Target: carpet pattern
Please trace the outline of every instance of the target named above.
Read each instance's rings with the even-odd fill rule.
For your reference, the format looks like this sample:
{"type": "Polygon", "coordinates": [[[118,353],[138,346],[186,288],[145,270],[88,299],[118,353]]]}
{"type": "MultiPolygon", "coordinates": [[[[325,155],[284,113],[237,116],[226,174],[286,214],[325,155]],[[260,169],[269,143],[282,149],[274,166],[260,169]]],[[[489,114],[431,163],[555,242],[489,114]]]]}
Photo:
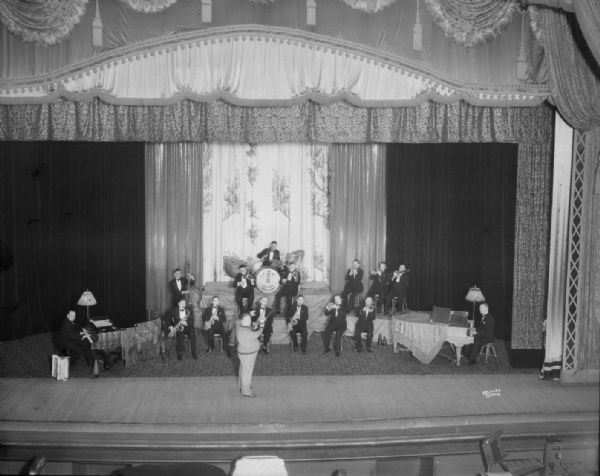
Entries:
{"type": "MultiPolygon", "coordinates": [[[[450,361],[452,353],[450,347],[445,344],[440,353],[429,365],[422,364],[408,352],[394,353],[392,345],[380,346],[374,343],[372,353],[355,351],[352,339],[346,339],[340,357],[335,357],[334,353],[323,354],[323,346],[320,334],[316,333],[310,337],[306,354],[292,351],[290,345],[271,345],[269,356],[260,352],[255,365],[254,375],[268,376],[287,375],[431,375],[511,374],[537,373],[537,369],[515,369],[510,367],[505,342],[497,340],[495,344],[498,360],[491,358],[486,365],[481,356],[476,365],[467,365],[463,358],[460,368],[450,361]]],[[[205,353],[206,343],[200,338],[197,343],[199,359],[193,360],[188,350],[179,362],[173,353],[165,363],[159,357],[142,361],[126,369],[124,360],[117,360],[109,371],[100,370],[100,377],[174,377],[197,376],[224,376],[236,374],[237,357],[230,358],[218,349],[209,353],[205,353]]],[[[54,351],[50,333],[29,336],[19,340],[0,342],[0,377],[30,377],[35,378],[50,377],[50,357],[54,351]]],[[[71,369],[71,377],[84,378],[90,376],[90,370],[81,358],[71,369]]]]}

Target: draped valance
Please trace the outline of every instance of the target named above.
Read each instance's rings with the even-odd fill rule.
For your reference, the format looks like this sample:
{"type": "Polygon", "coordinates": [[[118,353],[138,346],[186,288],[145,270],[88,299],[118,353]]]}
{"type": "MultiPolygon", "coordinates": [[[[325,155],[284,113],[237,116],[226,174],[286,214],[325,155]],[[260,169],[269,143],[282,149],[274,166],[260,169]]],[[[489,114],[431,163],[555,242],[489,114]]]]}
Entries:
{"type": "Polygon", "coordinates": [[[0,82],[0,103],[10,104],[54,102],[62,96],[74,101],[86,101],[95,96],[111,104],[171,104],[186,99],[209,102],[221,99],[235,105],[252,106],[279,106],[297,104],[311,100],[318,103],[327,104],[341,100],[363,107],[389,107],[420,104],[429,100],[444,103],[454,103],[462,100],[474,105],[533,106],[542,102],[549,96],[545,86],[524,84],[483,86],[467,83],[458,83],[436,75],[421,63],[408,61],[353,43],[290,29],[249,25],[235,28],[218,28],[175,35],[114,50],[48,75],[0,82]]]}

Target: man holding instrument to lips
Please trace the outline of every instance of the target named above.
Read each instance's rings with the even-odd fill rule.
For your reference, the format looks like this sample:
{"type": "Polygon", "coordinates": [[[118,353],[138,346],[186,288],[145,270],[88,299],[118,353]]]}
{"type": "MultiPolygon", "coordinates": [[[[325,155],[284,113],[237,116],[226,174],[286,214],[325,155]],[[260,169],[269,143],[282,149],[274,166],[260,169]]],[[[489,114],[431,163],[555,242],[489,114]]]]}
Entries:
{"type": "Polygon", "coordinates": [[[175,338],[175,345],[178,360],[182,360],[184,348],[184,336],[187,335],[190,342],[191,352],[194,359],[198,358],[196,347],[196,337],[195,330],[189,310],[186,307],[185,297],[181,297],[178,301],[176,306],[167,311],[163,319],[163,331],[166,338],[175,338]]]}
{"type": "MultiPolygon", "coordinates": [[[[215,334],[220,334],[224,342],[229,339],[225,330],[226,318],[225,310],[220,304],[220,300],[218,296],[213,296],[212,300],[212,304],[205,308],[202,314],[202,319],[207,336],[208,346],[205,352],[209,352],[214,349],[214,338],[215,334]]],[[[229,346],[224,346],[228,356],[230,356],[229,346]]]]}
{"type": "Polygon", "coordinates": [[[235,277],[233,284],[235,291],[235,300],[238,306],[239,313],[242,314],[249,311],[253,305],[254,297],[254,288],[256,283],[254,276],[248,273],[246,264],[239,264],[239,271],[235,277]],[[246,305],[244,306],[243,299],[246,299],[246,305]]]}
{"type": "Polygon", "coordinates": [[[339,357],[341,348],[341,342],[342,336],[346,329],[347,325],[346,318],[347,312],[345,306],[343,305],[341,295],[334,295],[334,302],[327,305],[325,309],[325,315],[330,317],[323,333],[324,354],[331,351],[331,338],[334,331],[336,333],[334,345],[335,355],[339,357]]]}
{"type": "Polygon", "coordinates": [[[362,344],[361,333],[364,332],[367,334],[366,343],[366,348],[368,352],[372,352],[371,346],[374,332],[374,321],[376,317],[376,312],[372,297],[367,297],[363,306],[358,313],[358,320],[355,327],[354,337],[355,347],[358,352],[362,352],[362,344]]]}

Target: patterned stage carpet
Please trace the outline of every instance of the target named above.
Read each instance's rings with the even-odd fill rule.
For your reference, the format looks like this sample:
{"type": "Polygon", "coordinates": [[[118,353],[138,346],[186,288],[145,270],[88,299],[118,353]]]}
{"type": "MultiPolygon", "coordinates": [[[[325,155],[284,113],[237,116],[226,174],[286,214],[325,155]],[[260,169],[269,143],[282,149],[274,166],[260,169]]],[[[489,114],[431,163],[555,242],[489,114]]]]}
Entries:
{"type": "MultiPolygon", "coordinates": [[[[373,353],[356,352],[351,340],[347,338],[340,357],[322,353],[323,347],[320,333],[314,333],[309,341],[307,354],[292,352],[289,345],[272,345],[269,356],[261,353],[257,359],[254,375],[270,376],[283,375],[437,375],[452,374],[456,375],[537,373],[537,369],[513,369],[509,365],[505,341],[496,341],[497,361],[491,358],[486,365],[481,357],[476,365],[468,366],[463,358],[460,368],[450,361],[451,351],[446,343],[440,353],[429,365],[422,364],[407,352],[394,353],[391,345],[383,346],[373,345],[373,353]]],[[[236,375],[237,358],[228,358],[225,353],[218,350],[205,354],[206,345],[202,338],[198,338],[198,360],[193,360],[188,350],[184,355],[183,361],[179,361],[172,355],[170,360],[163,363],[159,357],[141,361],[127,369],[123,360],[118,360],[109,371],[100,370],[100,377],[173,377],[196,376],[219,376],[236,375]]],[[[50,333],[29,336],[19,340],[0,342],[0,377],[50,377],[50,357],[53,352],[50,333]]],[[[90,376],[90,370],[82,359],[72,369],[72,377],[83,378],[90,376]]]]}

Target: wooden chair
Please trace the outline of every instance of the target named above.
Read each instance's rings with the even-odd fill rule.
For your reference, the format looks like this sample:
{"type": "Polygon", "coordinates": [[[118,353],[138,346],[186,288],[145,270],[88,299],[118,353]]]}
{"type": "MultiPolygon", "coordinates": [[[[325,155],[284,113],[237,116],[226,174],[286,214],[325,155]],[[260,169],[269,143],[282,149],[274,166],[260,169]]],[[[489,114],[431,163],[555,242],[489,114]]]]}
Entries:
{"type": "Polygon", "coordinates": [[[507,459],[508,454],[503,449],[501,442],[502,431],[500,430],[488,436],[487,436],[480,441],[480,450],[483,463],[486,472],[492,472],[494,466],[498,464],[504,471],[508,471],[515,476],[521,476],[531,474],[536,472],[540,475],[544,476],[544,464],[538,458],[514,459],[507,459]]]}

